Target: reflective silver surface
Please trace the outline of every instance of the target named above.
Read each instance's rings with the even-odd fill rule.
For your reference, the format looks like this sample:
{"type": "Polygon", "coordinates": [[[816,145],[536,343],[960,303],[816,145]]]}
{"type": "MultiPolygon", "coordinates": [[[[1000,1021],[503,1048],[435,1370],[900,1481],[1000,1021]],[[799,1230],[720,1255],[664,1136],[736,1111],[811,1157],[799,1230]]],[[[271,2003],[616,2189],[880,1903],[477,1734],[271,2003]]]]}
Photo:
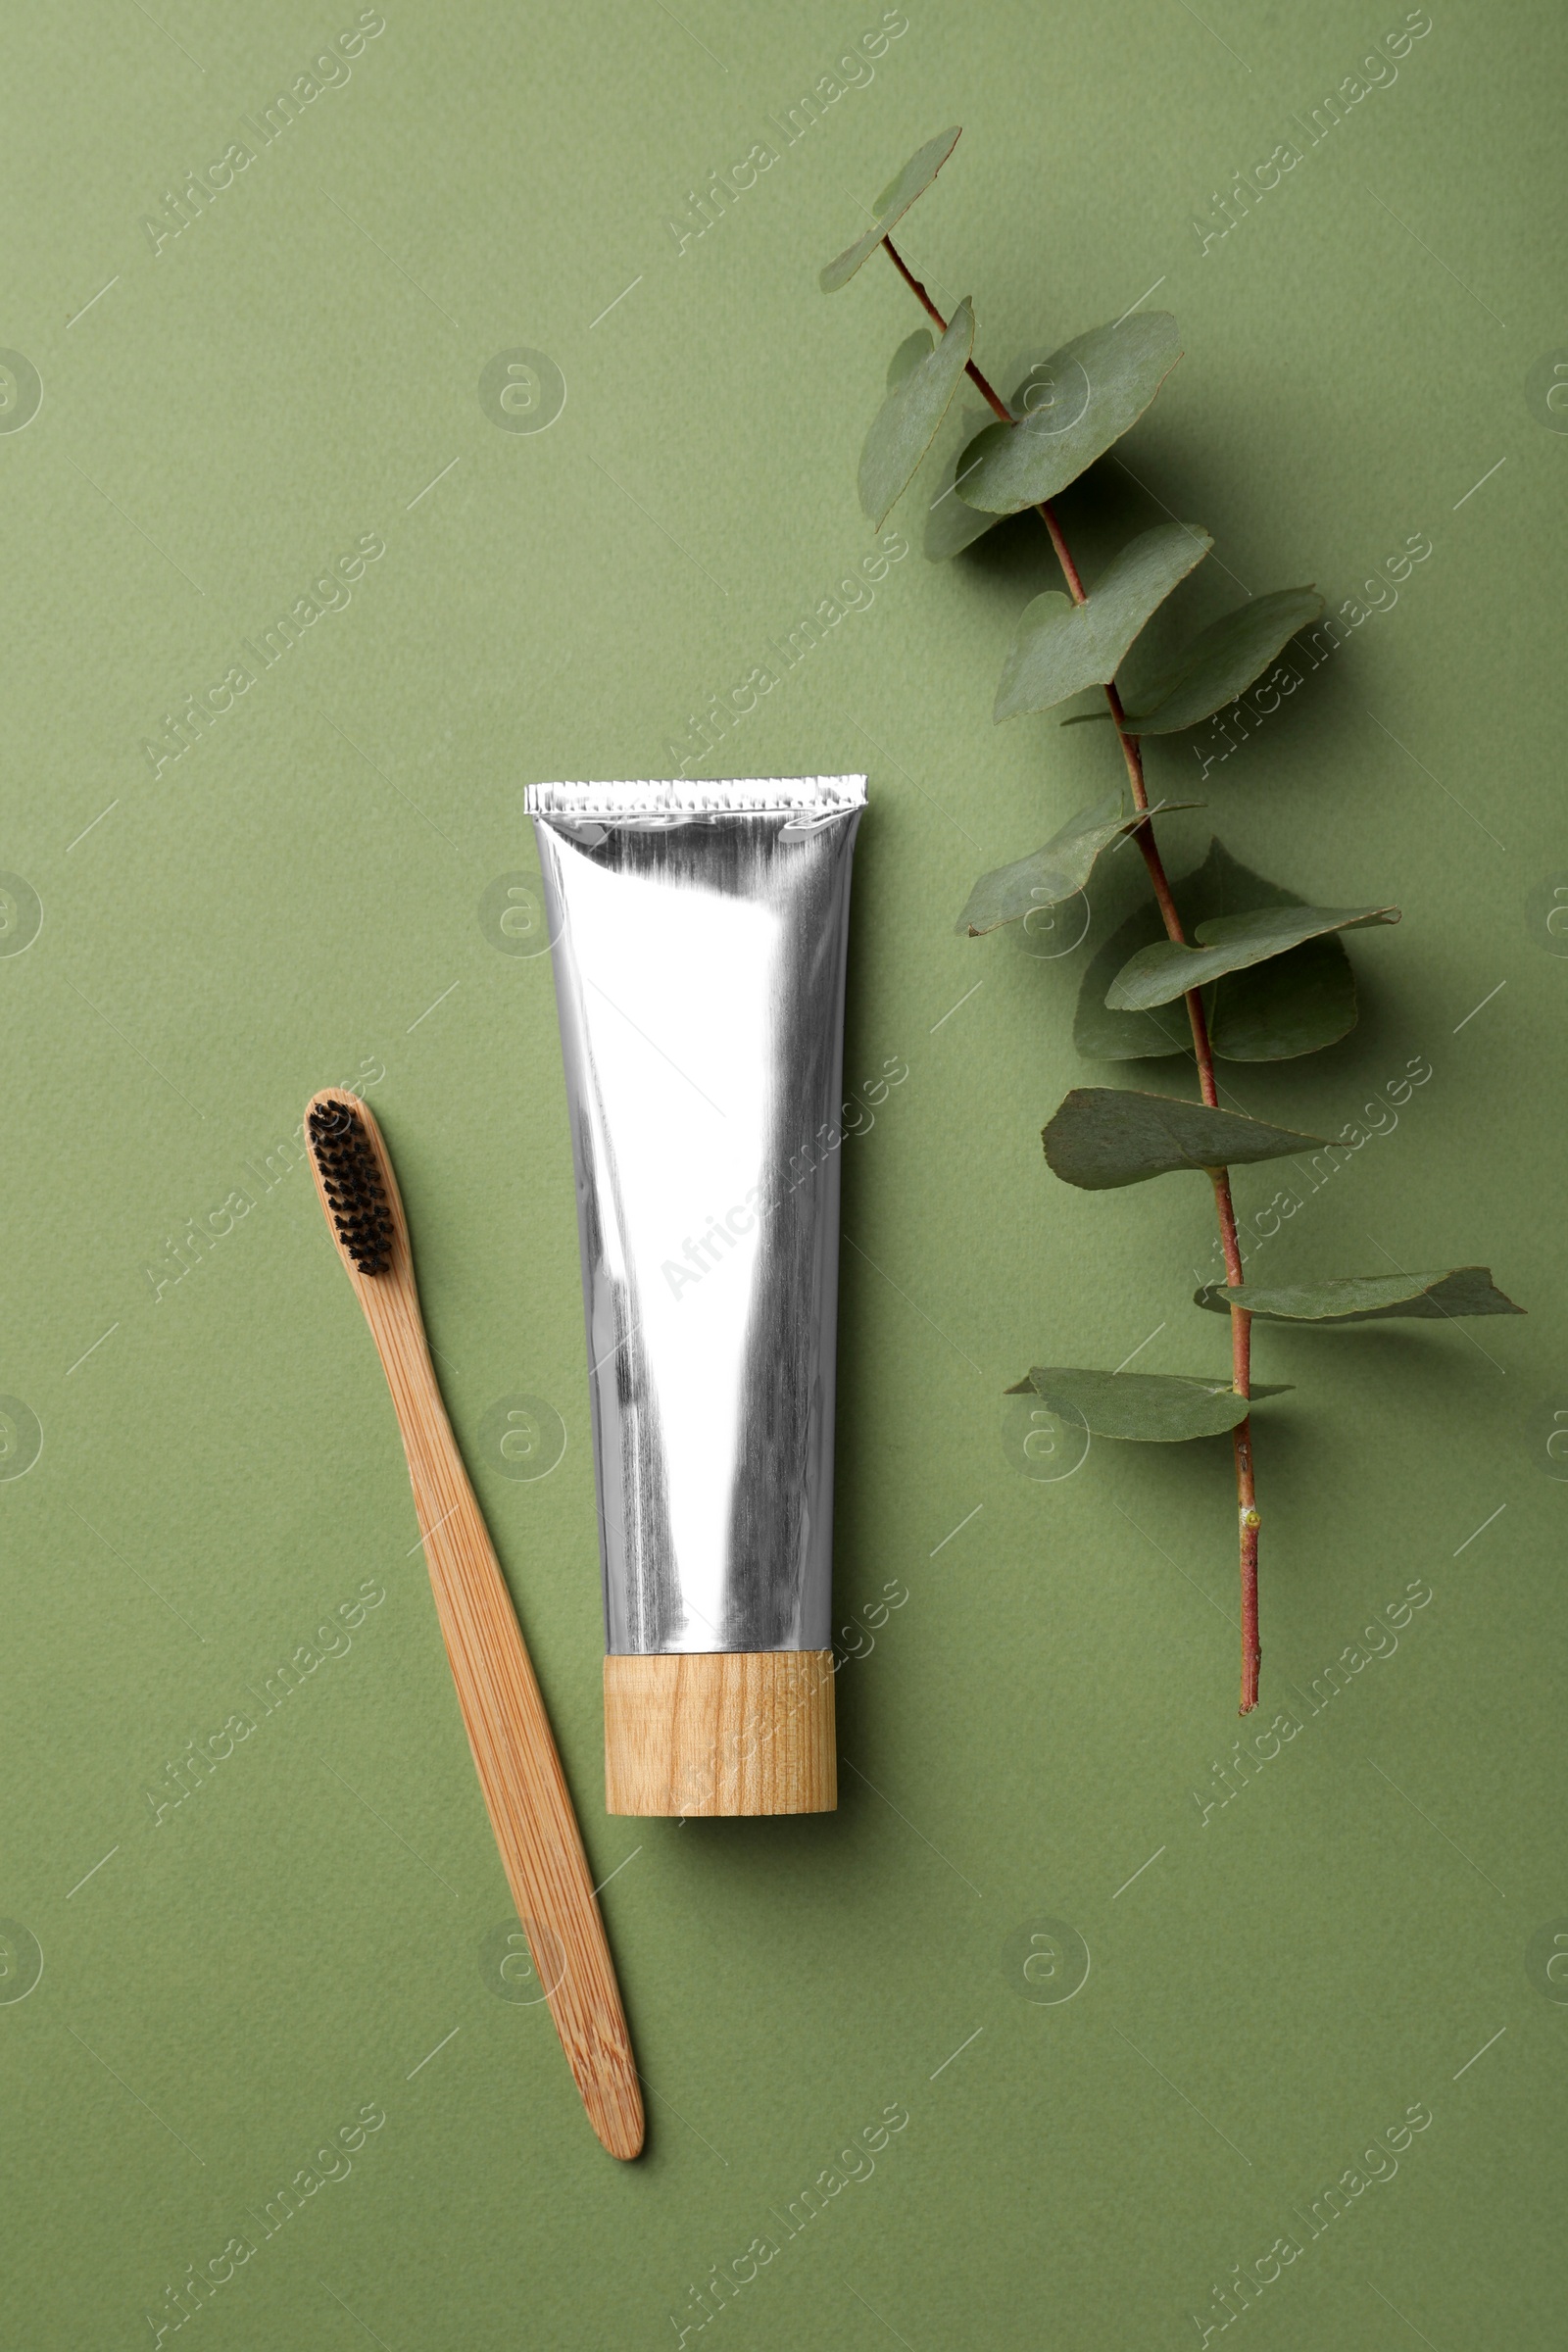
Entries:
{"type": "Polygon", "coordinates": [[[844,994],[851,865],[864,777],[741,782],[530,787],[548,909],[575,1165],[608,1644],[616,1653],[823,1648],[830,1643],[832,1490],[844,994]]]}

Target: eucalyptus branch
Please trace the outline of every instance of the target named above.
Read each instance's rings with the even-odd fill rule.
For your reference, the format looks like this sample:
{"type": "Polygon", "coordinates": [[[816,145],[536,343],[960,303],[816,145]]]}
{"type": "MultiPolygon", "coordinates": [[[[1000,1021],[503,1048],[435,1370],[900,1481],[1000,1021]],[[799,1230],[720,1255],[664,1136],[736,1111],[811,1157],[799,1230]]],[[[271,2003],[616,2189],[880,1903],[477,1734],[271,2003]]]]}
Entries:
{"type": "Polygon", "coordinates": [[[1152,616],[1213,544],[1199,527],[1173,521],[1146,531],[1119,553],[1091,591],[1079,571],[1052,502],[1138,419],[1182,353],[1169,314],[1133,312],[1061,347],[1047,367],[1081,395],[1064,417],[1035,416],[1021,391],[1006,403],[973,358],[974,313],[968,298],[947,318],[893,243],[891,230],[935,178],[959,137],[955,128],[926,143],[877,200],[874,223],[819,274],[824,292],[847,284],[880,244],[930,320],[896,352],[858,467],[861,506],[878,525],[931,459],[941,478],[930,500],[924,552],[936,562],[956,555],[1003,517],[1033,506],[1047,528],[1068,594],[1045,591],[1021,614],[996,695],[995,719],[1050,710],[1094,685],[1116,735],[1130,788],[1074,814],[1039,851],[976,881],[956,928],[974,938],[1082,893],[1101,853],[1129,833],[1137,842],[1153,895],[1094,956],[1080,989],[1074,1040],[1090,1058],[1141,1059],[1181,1050],[1152,1013],[1180,997],[1186,1005],[1200,1100],[1102,1087],[1072,1089],[1043,1131],[1047,1164],[1060,1180],[1097,1192],[1182,1170],[1206,1174],[1213,1192],[1225,1282],[1201,1284],[1194,1303],[1230,1318],[1231,1379],[1034,1366],[1018,1388],[1109,1440],[1161,1443],[1231,1434],[1240,1522],[1242,1714],[1255,1706],[1258,1689],[1257,1528],[1251,1406],[1281,1392],[1251,1380],[1252,1323],[1347,1324],[1390,1317],[1520,1312],[1479,1266],[1412,1276],[1337,1278],[1276,1290],[1246,1284],[1230,1172],[1233,1165],[1333,1148],[1317,1138],[1220,1108],[1215,1060],[1279,1061],[1326,1049],[1356,1021],[1354,980],[1340,933],[1399,919],[1395,906],[1315,907],[1245,868],[1214,840],[1203,866],[1172,885],[1161,854],[1145,773],[1145,740],[1202,724],[1256,682],[1323,607],[1314,587],[1255,596],[1192,638],[1169,672],[1127,707],[1121,666],[1152,616]],[[938,451],[958,382],[967,375],[997,420],[938,451]]]}
{"type": "MultiPolygon", "coordinates": [[[[1260,1658],[1257,1587],[1259,1514],[1256,1506],[1250,1416],[1238,1423],[1233,1433],[1239,1511],[1242,1646],[1240,1713],[1247,1714],[1257,1704],[1260,1658]]],[[[1179,947],[1187,944],[1151,820],[1137,829],[1134,838],[1143,856],[1168,938],[1179,947]]],[[[1221,1165],[1210,1170],[1228,1284],[1241,1289],[1244,1279],[1228,1167],[1221,1165]]],[[[1184,1000],[1192,1032],[1200,1093],[1204,1103],[1217,1107],[1218,1092],[1201,993],[1185,991],[1184,1000]]],[[[1140,745],[1124,726],[1125,713],[1113,679],[1102,687],[1128,773],[1137,809],[1150,808],[1140,745]]],[[[1089,598],[1052,504],[1043,500],[1035,507],[1047,529],[1073,602],[1084,606],[1089,598]]],[[[1250,1318],[1245,1307],[1231,1302],[1234,1388],[1240,1396],[1250,1395],[1250,1318]]],[[[888,235],[880,240],[891,261],[943,336],[949,325],[921,281],[915,276],[888,235]]],[[[972,358],[965,363],[965,372],[1002,422],[1012,425],[1016,420],[972,358]]]]}

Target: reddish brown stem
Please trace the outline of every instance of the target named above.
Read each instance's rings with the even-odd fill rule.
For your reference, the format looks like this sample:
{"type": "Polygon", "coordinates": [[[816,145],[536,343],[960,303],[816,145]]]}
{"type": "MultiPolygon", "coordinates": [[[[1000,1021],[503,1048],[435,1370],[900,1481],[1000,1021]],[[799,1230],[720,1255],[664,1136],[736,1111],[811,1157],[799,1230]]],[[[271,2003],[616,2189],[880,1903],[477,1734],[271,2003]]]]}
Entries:
{"type": "MultiPolygon", "coordinates": [[[[1259,1516],[1256,1505],[1250,1414],[1233,1431],[1239,1516],[1242,1632],[1240,1714],[1250,1712],[1257,1704],[1260,1652],[1258,1622],[1257,1566],[1259,1516]]],[[[1241,1289],[1244,1275],[1228,1170],[1220,1167],[1210,1170],[1229,1286],[1241,1289]]],[[[1242,1307],[1232,1304],[1233,1385],[1243,1397],[1250,1392],[1250,1315],[1242,1307]]]]}
{"type": "MultiPolygon", "coordinates": [[[[1240,1714],[1250,1712],[1257,1702],[1260,1654],[1257,1592],[1258,1514],[1255,1497],[1250,1414],[1233,1431],[1240,1530],[1242,1650],[1240,1714]]],[[[1187,943],[1151,820],[1134,832],[1169,940],[1178,945],[1187,943]]],[[[1228,1286],[1241,1289],[1244,1275],[1228,1167],[1210,1169],[1228,1286]]],[[[1119,694],[1113,680],[1103,688],[1127,770],[1136,809],[1150,808],[1140,739],[1128,731],[1119,694]]],[[[1212,1052],[1200,992],[1185,996],[1202,1102],[1211,1107],[1219,1106],[1212,1052]]],[[[1231,1303],[1233,1386],[1242,1397],[1250,1395],[1250,1317],[1244,1307],[1231,1303]]],[[[1042,501],[1038,508],[1074,603],[1085,604],[1088,595],[1052,505],[1042,501]]],[[[887,236],[882,241],[892,263],[941,333],[948,331],[941,311],[887,236]]],[[[1017,421],[972,358],[964,370],[1001,422],[1017,421]]]]}

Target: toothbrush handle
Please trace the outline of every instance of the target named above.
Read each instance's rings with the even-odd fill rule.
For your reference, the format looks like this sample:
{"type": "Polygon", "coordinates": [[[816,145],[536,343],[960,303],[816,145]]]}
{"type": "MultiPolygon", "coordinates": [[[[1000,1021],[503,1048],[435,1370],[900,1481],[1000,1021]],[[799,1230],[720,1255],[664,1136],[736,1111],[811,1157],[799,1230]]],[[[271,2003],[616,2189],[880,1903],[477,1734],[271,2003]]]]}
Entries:
{"type": "Polygon", "coordinates": [[[581,1838],[542,1697],[493,1546],[450,1426],[426,1342],[402,1198],[379,1125],[364,1102],[328,1089],[307,1104],[307,1122],[323,1107],[350,1124],[370,1155],[380,1189],[379,1265],[368,1272],[345,1234],[369,1196],[361,1189],[355,1208],[343,1213],[329,1197],[318,1149],[310,1155],[316,1187],[342,1262],[367,1317],[391,1393],[404,1444],[426,1560],[456,1690],[502,1861],[567,2060],[596,2135],[612,2155],[629,2160],[642,2149],[645,2128],[639,2082],[612,1962],[581,1838]]]}
{"type": "Polygon", "coordinates": [[[611,1953],[581,1838],[542,1697],[499,1564],[430,1373],[413,1424],[394,1386],[431,1583],[457,1692],[501,1858],[565,2054],[593,2129],[609,2152],[623,2159],[637,2156],[643,2144],[644,2119],[639,2082],[611,1953]]]}

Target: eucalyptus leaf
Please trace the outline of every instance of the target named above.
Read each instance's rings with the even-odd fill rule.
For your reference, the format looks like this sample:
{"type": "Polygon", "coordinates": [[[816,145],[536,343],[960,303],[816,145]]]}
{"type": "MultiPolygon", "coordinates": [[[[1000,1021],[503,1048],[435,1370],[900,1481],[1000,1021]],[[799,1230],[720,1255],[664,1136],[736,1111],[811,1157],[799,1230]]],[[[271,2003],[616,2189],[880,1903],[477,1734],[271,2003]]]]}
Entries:
{"type": "Polygon", "coordinates": [[[995,514],[1014,513],[1054,497],[1125,433],[1147,407],[1182,354],[1175,318],[1164,312],[1142,312],[1074,339],[1053,356],[1055,397],[1014,422],[987,426],[963,454],[958,494],[970,506],[995,514]]]}
{"type": "MultiPolygon", "coordinates": [[[[1339,937],[1324,935],[1261,965],[1223,978],[1204,993],[1211,1047],[1220,1059],[1247,1062],[1287,1059],[1321,1050],[1348,1033],[1357,1017],[1354,976],[1339,937]]],[[[1177,1004],[1139,1013],[1112,1011],[1104,1002],[1111,983],[1133,956],[1165,936],[1158,909],[1146,900],[1093,956],[1083,978],[1075,1014],[1074,1041],[1079,1053],[1092,1059],[1153,1058],[1193,1050],[1185,1009],[1177,1004]]],[[[1202,866],[1172,885],[1177,909],[1189,934],[1210,919],[1244,908],[1299,907],[1301,900],[1247,868],[1213,839],[1202,866]]]]}
{"type": "Polygon", "coordinates": [[[1102,1088],[1071,1089],[1042,1133],[1046,1156],[1054,1174],[1083,1190],[1114,1189],[1175,1171],[1206,1172],[1222,1165],[1243,1164],[1325,1149],[1327,1141],[1198,1102],[1140,1092],[1102,1088]]]}
{"type": "Polygon", "coordinates": [[[1285,1393],[1289,1385],[1259,1385],[1246,1397],[1224,1381],[1170,1375],[1110,1373],[1080,1369],[1035,1367],[1012,1394],[1034,1391],[1055,1413],[1079,1419],[1093,1435],[1121,1441],[1168,1443],[1225,1434],[1246,1417],[1256,1399],[1285,1393]]]}
{"type": "Polygon", "coordinates": [[[1079,605],[1060,592],[1049,591],[1035,598],[1022,613],[1004,662],[994,705],[994,720],[1050,709],[1089,686],[1109,684],[1134,641],[1157,608],[1212,548],[1210,536],[1197,527],[1173,521],[1156,526],[1123,547],[1086,601],[1079,605]]]}
{"type": "Polygon", "coordinates": [[[1260,908],[1200,923],[1197,928],[1198,947],[1183,946],[1166,939],[1139,951],[1119,971],[1105,995],[1110,1010],[1146,1011],[1236,971],[1255,965],[1326,934],[1399,921],[1399,910],[1394,907],[1333,908],[1301,906],[1260,908]]]}
{"type": "Polygon", "coordinates": [[[1302,587],[1264,595],[1226,614],[1200,633],[1185,650],[1177,668],[1159,681],[1144,709],[1128,711],[1123,723],[1129,732],[1141,735],[1166,734],[1186,729],[1218,712],[1250,686],[1296,633],[1320,617],[1324,600],[1313,587],[1302,587]]]}
{"type": "Polygon", "coordinates": [[[950,407],[928,461],[937,471],[924,529],[923,552],[929,562],[947,561],[995,527],[1004,517],[981,514],[964,504],[954,488],[959,463],[978,426],[985,421],[986,411],[965,403],[961,408],[950,407]]]}
{"type": "MultiPolygon", "coordinates": [[[[1210,1044],[1218,1057],[1240,1063],[1288,1059],[1322,1050],[1347,1035],[1358,1019],[1355,977],[1340,936],[1325,933],[1277,957],[1223,978],[1206,992],[1210,1044]]],[[[1231,856],[1217,839],[1211,839],[1204,863],[1194,877],[1191,905],[1177,893],[1178,909],[1196,936],[1210,920],[1244,909],[1301,906],[1299,896],[1260,876],[1231,856]]]]}
{"type": "MultiPolygon", "coordinates": [[[[955,488],[958,470],[979,429],[991,419],[988,410],[965,403],[960,411],[950,409],[933,449],[933,462],[940,451],[940,469],[935,482],[923,537],[923,552],[928,561],[946,561],[964,550],[1005,518],[1000,514],[982,513],[965,504],[955,488]]],[[[1016,362],[1017,385],[1007,405],[1016,417],[1038,397],[1043,370],[1050,365],[1036,356],[1016,362]]]]}
{"type": "Polygon", "coordinates": [[[875,223],[819,272],[819,287],[825,294],[839,289],[852,278],[900,219],[930,184],[957,142],[961,126],[948,129],[922,146],[875,200],[875,223]]]}
{"type": "Polygon", "coordinates": [[[972,347],[974,324],[972,306],[966,297],[957,307],[939,345],[924,358],[916,361],[889,392],[867,434],[859,462],[858,492],[862,509],[878,528],[910,481],[932,442],[962,374],[972,347]]]}
{"type": "Polygon", "coordinates": [[[1040,851],[978,879],[955,929],[961,935],[977,937],[1027,916],[1035,908],[1060,904],[1082,890],[1100,855],[1120,836],[1132,832],[1154,815],[1198,804],[1161,804],[1144,812],[1128,808],[1123,792],[1115,790],[1090,808],[1079,810],[1040,851]]]}
{"type": "Polygon", "coordinates": [[[886,375],[886,389],[893,391],[920,361],[928,357],[935,347],[935,339],[929,327],[920,327],[915,329],[898,348],[889,364],[886,375]]]}
{"type": "Polygon", "coordinates": [[[1228,1315],[1232,1305],[1245,1307],[1258,1321],[1342,1325],[1395,1318],[1434,1319],[1525,1312],[1494,1286],[1489,1267],[1467,1266],[1441,1273],[1339,1278],[1311,1285],[1274,1287],[1204,1285],[1193,1295],[1198,1305],[1228,1315]]]}
{"type": "Polygon", "coordinates": [[[1287,1060],[1325,1049],[1348,1033],[1358,1017],[1355,977],[1340,938],[1331,933],[1242,974],[1226,976],[1208,993],[1210,1049],[1219,1059],[1243,1063],[1287,1060]]]}
{"type": "MultiPolygon", "coordinates": [[[[1106,990],[1133,954],[1166,937],[1159,909],[1146,891],[1130,914],[1093,954],[1081,981],[1074,1014],[1073,1043],[1078,1054],[1088,1059],[1101,1061],[1150,1059],[1192,1053],[1192,1036],[1184,1005],[1134,1014],[1110,1011],[1105,1003],[1106,990]]],[[[1186,885],[1172,885],[1178,906],[1189,877],[1186,885]]]]}

